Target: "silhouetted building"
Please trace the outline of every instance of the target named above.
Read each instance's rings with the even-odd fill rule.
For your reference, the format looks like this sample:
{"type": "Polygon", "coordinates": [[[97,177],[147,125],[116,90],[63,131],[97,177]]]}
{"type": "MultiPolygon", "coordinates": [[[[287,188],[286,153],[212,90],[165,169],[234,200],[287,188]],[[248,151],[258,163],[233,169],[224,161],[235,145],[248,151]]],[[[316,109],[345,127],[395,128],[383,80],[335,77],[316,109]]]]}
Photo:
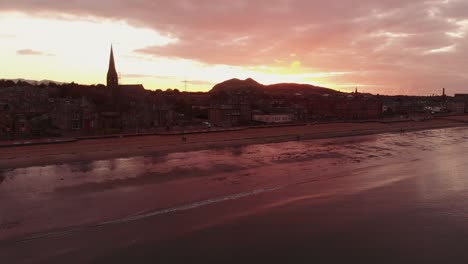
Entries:
{"type": "Polygon", "coordinates": [[[294,115],[292,114],[254,114],[253,117],[253,121],[257,121],[257,122],[270,124],[281,123],[289,123],[293,122],[294,118],[294,115]]]}
{"type": "Polygon", "coordinates": [[[351,120],[376,119],[381,117],[382,111],[382,101],[375,97],[363,97],[350,95],[347,97],[320,96],[309,99],[308,112],[309,118],[314,119],[334,119],[351,120]]]}
{"type": "Polygon", "coordinates": [[[51,114],[52,122],[53,126],[57,128],[61,131],[91,132],[97,128],[97,121],[96,106],[84,97],[80,99],[59,99],[55,100],[54,104],[54,108],[51,114]]]}
{"type": "Polygon", "coordinates": [[[464,114],[465,112],[465,107],[466,109],[465,102],[463,101],[458,101],[452,100],[447,103],[447,108],[448,112],[452,113],[453,114],[464,114]]]}
{"type": "Polygon", "coordinates": [[[12,107],[8,103],[4,103],[0,102],[0,138],[10,136],[13,134],[14,122],[13,117],[11,113],[12,111],[12,107]]]}
{"type": "Polygon", "coordinates": [[[252,113],[251,109],[249,105],[245,103],[239,104],[229,104],[215,105],[210,107],[208,111],[208,116],[211,123],[221,126],[231,126],[236,125],[247,124],[252,121],[252,113]]]}
{"type": "Polygon", "coordinates": [[[454,102],[456,102],[463,103],[464,105],[464,111],[465,113],[468,112],[468,94],[455,94],[454,98],[454,102]]]}
{"type": "Polygon", "coordinates": [[[117,107],[119,102],[119,88],[118,75],[116,70],[114,57],[113,52],[113,47],[111,46],[110,56],[108,72],[107,73],[107,87],[110,91],[112,103],[114,107],[117,107]]]}
{"type": "Polygon", "coordinates": [[[142,84],[135,84],[125,85],[119,84],[119,77],[116,68],[113,47],[111,46],[108,72],[107,73],[107,87],[110,100],[109,104],[101,109],[99,116],[99,128],[104,130],[109,129],[116,130],[118,129],[138,127],[149,122],[144,122],[147,118],[148,107],[145,101],[146,97],[146,90],[142,84]]]}

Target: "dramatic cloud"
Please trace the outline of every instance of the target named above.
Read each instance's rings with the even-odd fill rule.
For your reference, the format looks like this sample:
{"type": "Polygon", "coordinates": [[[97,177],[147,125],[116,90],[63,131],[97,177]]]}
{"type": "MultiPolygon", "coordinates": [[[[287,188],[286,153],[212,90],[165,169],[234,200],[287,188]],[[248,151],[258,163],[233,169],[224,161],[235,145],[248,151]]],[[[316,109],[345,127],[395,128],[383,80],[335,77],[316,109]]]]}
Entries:
{"type": "Polygon", "coordinates": [[[303,72],[345,72],[354,74],[330,74],[327,81],[344,87],[358,84],[375,92],[388,92],[390,88],[409,93],[433,93],[445,86],[459,92],[468,84],[468,74],[464,72],[468,55],[467,37],[468,27],[468,2],[464,0],[364,0],[360,1],[344,0],[315,1],[311,0],[238,0],[234,1],[222,0],[134,0],[88,0],[74,1],[48,0],[38,1],[18,0],[0,2],[0,10],[26,12],[30,14],[62,17],[73,16],[125,20],[134,25],[147,27],[178,40],[165,46],[149,46],[144,43],[135,52],[149,56],[194,60],[206,64],[222,64],[243,67],[273,67],[290,69],[291,64],[303,72]]]}
{"type": "Polygon", "coordinates": [[[20,49],[22,50],[17,50],[16,53],[18,55],[23,55],[40,56],[53,56],[52,54],[39,51],[30,49],[20,49]]]}

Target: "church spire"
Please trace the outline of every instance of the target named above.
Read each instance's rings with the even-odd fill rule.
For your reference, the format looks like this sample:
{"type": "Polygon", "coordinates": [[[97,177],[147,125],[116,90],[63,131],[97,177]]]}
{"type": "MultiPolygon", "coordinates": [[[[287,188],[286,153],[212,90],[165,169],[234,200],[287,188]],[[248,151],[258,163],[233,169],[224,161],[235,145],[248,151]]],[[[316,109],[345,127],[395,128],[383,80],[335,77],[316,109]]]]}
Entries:
{"type": "Polygon", "coordinates": [[[120,100],[119,95],[119,90],[118,75],[116,70],[112,45],[111,44],[109,67],[107,74],[107,89],[108,89],[111,96],[112,104],[114,105],[115,109],[118,109],[118,104],[120,100]]]}
{"type": "Polygon", "coordinates": [[[114,57],[113,52],[113,48],[111,44],[110,56],[109,65],[107,76],[107,84],[108,88],[117,88],[118,86],[118,77],[115,65],[114,57]]]}

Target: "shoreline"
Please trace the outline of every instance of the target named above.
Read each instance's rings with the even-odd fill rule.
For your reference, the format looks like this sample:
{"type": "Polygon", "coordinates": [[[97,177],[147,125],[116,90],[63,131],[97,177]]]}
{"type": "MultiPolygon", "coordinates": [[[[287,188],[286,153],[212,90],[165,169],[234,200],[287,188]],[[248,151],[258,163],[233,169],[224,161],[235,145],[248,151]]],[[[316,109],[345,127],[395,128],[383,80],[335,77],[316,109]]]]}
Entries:
{"type": "Polygon", "coordinates": [[[188,142],[183,142],[179,135],[160,135],[140,137],[120,137],[100,139],[86,139],[82,141],[72,141],[61,143],[42,145],[14,146],[0,149],[0,170],[9,170],[21,168],[59,164],[85,162],[141,156],[158,156],[178,152],[196,151],[261,144],[277,143],[302,140],[312,140],[374,135],[389,133],[414,132],[424,130],[451,128],[468,126],[468,116],[458,116],[454,117],[422,121],[409,121],[390,123],[375,122],[367,123],[306,124],[308,125],[265,128],[254,128],[233,131],[192,134],[187,136],[188,142]]]}

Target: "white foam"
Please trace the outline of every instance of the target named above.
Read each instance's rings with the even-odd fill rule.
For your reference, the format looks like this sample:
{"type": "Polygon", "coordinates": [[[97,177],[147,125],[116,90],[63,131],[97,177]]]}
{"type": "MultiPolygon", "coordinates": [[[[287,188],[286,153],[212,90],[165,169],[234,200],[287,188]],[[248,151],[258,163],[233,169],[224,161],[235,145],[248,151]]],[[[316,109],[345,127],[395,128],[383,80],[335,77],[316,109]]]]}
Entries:
{"type": "Polygon", "coordinates": [[[260,189],[249,192],[240,193],[222,197],[206,200],[184,205],[177,207],[170,208],[132,216],[121,219],[106,222],[96,225],[99,226],[113,224],[117,224],[135,221],[160,215],[182,211],[189,210],[212,204],[223,202],[231,200],[235,200],[264,193],[278,190],[284,188],[285,187],[277,187],[265,189],[260,189]]]}

